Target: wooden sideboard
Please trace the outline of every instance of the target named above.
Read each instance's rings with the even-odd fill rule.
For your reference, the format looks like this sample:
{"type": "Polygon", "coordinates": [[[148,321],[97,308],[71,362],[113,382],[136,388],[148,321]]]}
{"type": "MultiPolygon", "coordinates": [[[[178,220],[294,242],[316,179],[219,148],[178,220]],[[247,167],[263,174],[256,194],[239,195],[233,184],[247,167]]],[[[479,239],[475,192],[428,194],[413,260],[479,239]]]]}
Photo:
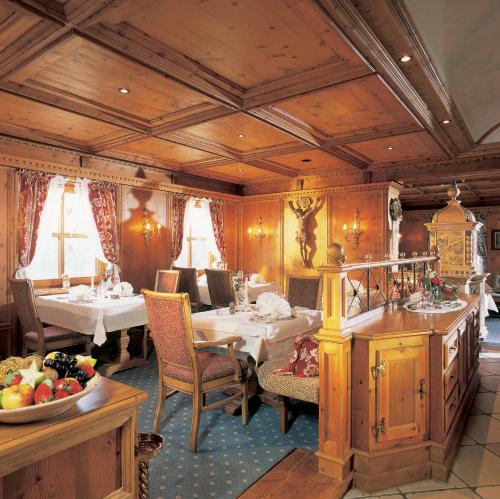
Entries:
{"type": "Polygon", "coordinates": [[[137,476],[134,452],[136,437],[137,407],[147,399],[147,393],[126,385],[104,378],[92,392],[78,401],[77,405],[64,414],[48,420],[34,423],[14,425],[0,424],[0,497],[7,499],[21,497],[28,499],[99,499],[104,497],[123,498],[135,498],[137,476]]]}
{"type": "Polygon", "coordinates": [[[352,420],[353,486],[371,492],[430,477],[440,480],[446,480],[453,461],[470,408],[479,385],[478,367],[480,314],[478,296],[462,295],[468,306],[460,311],[443,314],[428,314],[412,313],[405,310],[387,311],[377,318],[365,321],[352,328],[352,420]]]}

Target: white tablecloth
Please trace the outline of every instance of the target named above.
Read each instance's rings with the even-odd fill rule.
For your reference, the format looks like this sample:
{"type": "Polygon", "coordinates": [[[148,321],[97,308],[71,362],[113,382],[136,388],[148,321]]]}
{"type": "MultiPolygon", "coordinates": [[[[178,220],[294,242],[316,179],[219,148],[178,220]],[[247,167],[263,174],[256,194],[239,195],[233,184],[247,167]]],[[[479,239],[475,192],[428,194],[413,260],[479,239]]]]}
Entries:
{"type": "MultiPolygon", "coordinates": [[[[265,283],[257,283],[252,286],[249,286],[248,290],[249,298],[249,302],[255,302],[260,294],[267,292],[276,292],[281,294],[280,286],[276,283],[272,282],[267,282],[265,283]]],[[[208,285],[199,283],[198,284],[199,297],[201,302],[206,305],[211,305],[211,302],[208,289],[208,285]]],[[[240,300],[243,299],[243,291],[241,288],[239,292],[240,300]]]]}
{"type": "Polygon", "coordinates": [[[485,293],[483,296],[484,304],[484,308],[486,312],[486,315],[489,315],[488,310],[492,310],[498,313],[498,309],[496,304],[491,293],[485,293]]]}
{"type": "Polygon", "coordinates": [[[229,310],[227,308],[192,314],[193,331],[197,340],[211,341],[234,335],[240,335],[244,340],[236,345],[237,350],[249,353],[257,362],[278,357],[282,355],[291,355],[293,342],[298,335],[309,332],[316,332],[322,325],[322,311],[304,309],[293,312],[297,317],[293,319],[277,321],[270,323],[253,321],[249,319],[256,312],[238,312],[234,314],[229,314],[229,310]]]}
{"type": "Polygon", "coordinates": [[[106,332],[116,331],[133,327],[148,324],[148,318],[143,296],[125,297],[116,300],[106,299],[100,299],[92,303],[70,303],[67,295],[38,296],[35,301],[39,317],[42,322],[62,327],[85,334],[94,335],[93,342],[98,345],[102,345],[106,340],[106,332]]]}

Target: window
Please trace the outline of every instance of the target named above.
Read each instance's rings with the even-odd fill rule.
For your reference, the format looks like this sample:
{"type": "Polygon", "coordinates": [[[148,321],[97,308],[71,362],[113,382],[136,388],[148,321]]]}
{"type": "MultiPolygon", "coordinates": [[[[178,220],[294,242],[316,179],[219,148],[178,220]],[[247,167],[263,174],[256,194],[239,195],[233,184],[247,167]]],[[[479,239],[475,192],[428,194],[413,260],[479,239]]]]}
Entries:
{"type": "Polygon", "coordinates": [[[61,177],[55,177],[51,182],[46,202],[41,217],[37,244],[33,261],[26,269],[28,277],[34,280],[47,280],[60,279],[61,275],[66,274],[73,278],[93,276],[97,274],[97,260],[106,262],[101,246],[88,196],[88,192],[84,181],[65,183],[61,177]]]}
{"type": "Polygon", "coordinates": [[[175,264],[179,266],[186,267],[207,268],[214,267],[217,261],[221,258],[220,253],[216,245],[212,224],[209,206],[209,200],[205,199],[190,198],[187,204],[184,221],[184,235],[182,251],[175,264]]]}

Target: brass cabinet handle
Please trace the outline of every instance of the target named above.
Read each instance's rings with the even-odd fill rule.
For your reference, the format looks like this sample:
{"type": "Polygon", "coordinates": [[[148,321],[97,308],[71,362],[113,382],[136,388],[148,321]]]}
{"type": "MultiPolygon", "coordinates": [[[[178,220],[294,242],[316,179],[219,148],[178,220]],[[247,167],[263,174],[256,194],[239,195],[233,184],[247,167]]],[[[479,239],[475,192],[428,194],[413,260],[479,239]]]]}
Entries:
{"type": "Polygon", "coordinates": [[[425,379],[421,379],[420,382],[420,384],[418,392],[420,396],[421,401],[422,400],[427,392],[424,385],[425,385],[425,379]]]}

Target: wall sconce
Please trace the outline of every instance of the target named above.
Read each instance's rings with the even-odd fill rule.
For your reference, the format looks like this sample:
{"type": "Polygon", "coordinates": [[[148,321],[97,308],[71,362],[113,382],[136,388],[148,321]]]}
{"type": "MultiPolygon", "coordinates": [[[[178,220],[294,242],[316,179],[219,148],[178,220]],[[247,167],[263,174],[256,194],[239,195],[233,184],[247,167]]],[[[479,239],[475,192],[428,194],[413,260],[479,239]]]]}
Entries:
{"type": "Polygon", "coordinates": [[[342,228],[343,230],[345,240],[348,241],[352,238],[353,243],[356,248],[359,244],[359,239],[362,234],[360,222],[359,210],[355,208],[354,215],[350,226],[344,223],[342,228]]]}
{"type": "Polygon", "coordinates": [[[150,213],[148,210],[144,209],[143,216],[143,221],[142,228],[141,232],[143,236],[145,241],[145,245],[148,246],[149,238],[154,234],[154,230],[150,221],[150,213]]]}
{"type": "Polygon", "coordinates": [[[247,231],[249,240],[250,240],[254,237],[258,241],[261,246],[262,244],[262,240],[265,236],[264,232],[262,228],[263,222],[263,220],[261,216],[259,216],[257,222],[257,228],[254,235],[253,232],[252,227],[249,227],[247,231]]]}
{"type": "Polygon", "coordinates": [[[156,239],[162,239],[162,225],[158,222],[156,225],[156,231],[150,219],[151,212],[144,208],[143,217],[143,222],[141,230],[141,234],[144,236],[145,244],[147,247],[150,238],[156,235],[156,239]]]}

